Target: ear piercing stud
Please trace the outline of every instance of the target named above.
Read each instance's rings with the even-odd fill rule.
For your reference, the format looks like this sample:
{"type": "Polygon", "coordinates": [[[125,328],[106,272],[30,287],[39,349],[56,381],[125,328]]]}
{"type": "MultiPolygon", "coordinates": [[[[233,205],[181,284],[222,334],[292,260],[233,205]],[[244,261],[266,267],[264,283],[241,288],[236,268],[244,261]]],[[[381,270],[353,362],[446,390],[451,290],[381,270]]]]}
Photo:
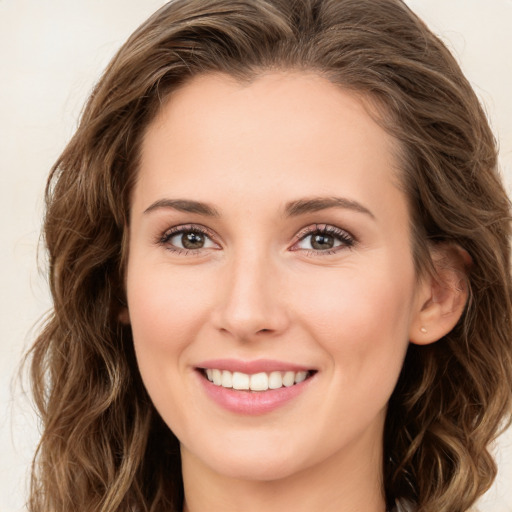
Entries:
{"type": "Polygon", "coordinates": [[[427,333],[427,329],[425,327],[421,327],[420,330],[422,333],[427,333]]]}

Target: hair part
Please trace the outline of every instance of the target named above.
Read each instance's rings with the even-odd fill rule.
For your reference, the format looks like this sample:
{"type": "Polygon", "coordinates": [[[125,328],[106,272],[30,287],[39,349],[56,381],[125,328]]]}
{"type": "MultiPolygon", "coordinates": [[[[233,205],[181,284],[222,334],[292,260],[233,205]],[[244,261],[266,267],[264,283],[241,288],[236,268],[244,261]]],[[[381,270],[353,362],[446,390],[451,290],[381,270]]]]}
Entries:
{"type": "Polygon", "coordinates": [[[82,510],[127,511],[181,510],[183,497],[178,441],[159,416],[145,390],[137,369],[130,329],[119,322],[119,313],[124,304],[124,271],[127,255],[130,195],[135,182],[144,132],[171,93],[196,75],[221,72],[247,83],[268,71],[287,70],[314,72],[365,99],[377,112],[377,120],[398,142],[403,189],[409,201],[414,260],[418,271],[433,271],[428,250],[437,244],[455,244],[470,253],[473,263],[467,280],[471,298],[460,322],[445,338],[430,346],[411,346],[389,406],[385,431],[384,488],[389,505],[397,498],[416,502],[418,512],[465,512],[492,483],[497,468],[487,448],[510,413],[512,372],[511,337],[511,285],[509,267],[509,203],[498,176],[496,145],[480,103],[450,52],[400,0],[176,0],[165,5],[135,31],[111,62],[88,100],[76,133],[52,169],[47,186],[44,235],[49,254],[53,312],[30,352],[33,389],[44,429],[33,466],[30,512],[82,510]]]}

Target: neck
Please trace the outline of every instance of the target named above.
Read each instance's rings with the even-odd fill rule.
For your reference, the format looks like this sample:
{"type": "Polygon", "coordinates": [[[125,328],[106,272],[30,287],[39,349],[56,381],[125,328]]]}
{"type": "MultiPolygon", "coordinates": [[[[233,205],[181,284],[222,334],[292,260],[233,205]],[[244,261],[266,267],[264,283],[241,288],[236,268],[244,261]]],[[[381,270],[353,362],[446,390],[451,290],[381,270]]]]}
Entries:
{"type": "Polygon", "coordinates": [[[285,477],[272,481],[241,479],[219,474],[182,446],[182,463],[185,497],[184,512],[223,512],[230,511],[259,512],[263,510],[270,512],[289,510],[296,512],[309,512],[313,510],[321,510],[325,512],[385,512],[386,508],[382,487],[382,446],[374,446],[368,452],[366,457],[361,457],[361,449],[355,449],[350,453],[336,454],[320,463],[285,477]]]}

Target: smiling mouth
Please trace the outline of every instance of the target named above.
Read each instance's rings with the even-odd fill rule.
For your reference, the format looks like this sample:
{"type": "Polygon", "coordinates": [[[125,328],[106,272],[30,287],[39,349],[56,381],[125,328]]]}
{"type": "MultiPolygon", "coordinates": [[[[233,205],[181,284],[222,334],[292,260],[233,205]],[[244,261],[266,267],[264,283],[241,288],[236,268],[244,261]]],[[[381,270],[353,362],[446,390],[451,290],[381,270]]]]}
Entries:
{"type": "Polygon", "coordinates": [[[248,374],[240,372],[233,372],[226,370],[203,368],[199,368],[200,373],[208,380],[215,385],[220,387],[242,391],[249,391],[260,392],[294,386],[310,378],[316,372],[315,370],[303,371],[283,371],[261,372],[253,374],[248,374]]]}

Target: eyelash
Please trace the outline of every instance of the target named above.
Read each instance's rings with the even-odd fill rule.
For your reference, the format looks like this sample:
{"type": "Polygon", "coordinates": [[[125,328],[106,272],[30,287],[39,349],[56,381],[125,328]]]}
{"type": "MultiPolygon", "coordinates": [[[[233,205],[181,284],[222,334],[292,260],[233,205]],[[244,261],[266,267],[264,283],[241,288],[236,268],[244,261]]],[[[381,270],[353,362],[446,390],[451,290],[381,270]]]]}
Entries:
{"type": "Polygon", "coordinates": [[[303,249],[306,253],[307,256],[312,256],[319,257],[335,254],[342,250],[353,248],[356,244],[356,240],[355,237],[345,230],[339,228],[334,226],[323,224],[314,224],[316,225],[308,226],[299,232],[296,237],[296,241],[290,250],[302,250],[299,248],[294,248],[301,242],[314,235],[327,235],[331,236],[342,244],[329,249],[322,250],[308,249],[303,249]]]}
{"type": "MultiPolygon", "coordinates": [[[[335,254],[341,250],[353,248],[356,244],[356,239],[351,234],[344,230],[331,225],[321,224],[314,224],[303,229],[296,235],[294,243],[290,249],[292,251],[303,251],[309,256],[325,256],[335,254]],[[331,236],[341,244],[330,249],[321,250],[317,249],[301,249],[296,247],[297,245],[313,235],[327,235],[331,236]]],[[[172,238],[178,235],[188,233],[200,233],[209,239],[214,243],[215,236],[211,231],[200,225],[191,224],[173,227],[167,230],[157,239],[157,244],[164,247],[168,250],[179,255],[192,255],[197,254],[206,248],[188,249],[177,247],[169,243],[172,238]]]]}
{"type": "Polygon", "coordinates": [[[201,225],[189,224],[191,225],[183,225],[174,227],[167,230],[157,239],[157,243],[165,248],[165,249],[170,251],[179,255],[192,255],[197,254],[205,248],[193,249],[187,249],[174,246],[169,243],[172,238],[178,235],[188,233],[198,233],[203,235],[213,241],[214,237],[213,233],[201,225]]]}

